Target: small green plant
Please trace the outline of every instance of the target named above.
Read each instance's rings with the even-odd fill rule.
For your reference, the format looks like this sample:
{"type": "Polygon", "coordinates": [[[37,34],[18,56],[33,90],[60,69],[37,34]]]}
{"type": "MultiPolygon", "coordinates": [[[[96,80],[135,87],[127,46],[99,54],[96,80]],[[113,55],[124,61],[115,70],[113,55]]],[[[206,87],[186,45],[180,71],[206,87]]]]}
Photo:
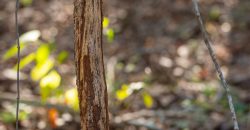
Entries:
{"type": "MultiPolygon", "coordinates": [[[[56,70],[56,67],[61,64],[66,60],[68,56],[68,52],[66,51],[61,51],[56,57],[51,54],[54,50],[54,44],[52,43],[46,43],[39,41],[39,38],[41,34],[39,30],[34,30],[26,33],[20,36],[21,48],[21,52],[25,50],[27,50],[28,46],[36,44],[38,46],[35,52],[31,52],[25,56],[20,60],[20,67],[21,71],[23,69],[32,63],[34,64],[30,71],[30,78],[35,82],[39,82],[40,91],[41,97],[42,102],[46,102],[49,97],[52,97],[59,93],[58,87],[60,86],[61,82],[61,77],[60,73],[56,70]]],[[[15,56],[17,52],[17,49],[16,44],[6,51],[2,58],[5,61],[15,56]]],[[[13,70],[17,70],[17,65],[13,66],[13,70]]]]}

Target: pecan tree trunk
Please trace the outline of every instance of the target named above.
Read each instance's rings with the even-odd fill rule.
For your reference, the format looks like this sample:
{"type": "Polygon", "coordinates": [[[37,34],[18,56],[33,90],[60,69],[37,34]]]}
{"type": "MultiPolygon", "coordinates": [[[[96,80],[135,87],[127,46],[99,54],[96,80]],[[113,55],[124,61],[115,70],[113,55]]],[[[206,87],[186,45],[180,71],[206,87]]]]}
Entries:
{"type": "Polygon", "coordinates": [[[102,47],[102,0],[75,0],[74,6],[75,44],[75,56],[77,79],[77,85],[79,98],[79,102],[81,121],[81,126],[82,130],[108,130],[108,112],[107,91],[104,72],[103,54],[102,47]]]}

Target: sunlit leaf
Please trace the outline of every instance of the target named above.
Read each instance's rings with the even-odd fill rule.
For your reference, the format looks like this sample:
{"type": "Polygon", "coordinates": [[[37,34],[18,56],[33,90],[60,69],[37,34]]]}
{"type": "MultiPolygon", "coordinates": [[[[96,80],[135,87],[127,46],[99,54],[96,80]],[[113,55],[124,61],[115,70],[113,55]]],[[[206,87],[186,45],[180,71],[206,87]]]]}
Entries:
{"type": "Polygon", "coordinates": [[[41,78],[47,74],[51,69],[54,65],[54,61],[50,59],[47,59],[46,61],[41,64],[37,64],[31,71],[31,78],[35,81],[39,80],[41,78]]]}
{"type": "Polygon", "coordinates": [[[39,30],[33,30],[28,32],[27,32],[21,35],[20,38],[20,42],[26,43],[27,42],[33,42],[37,41],[41,34],[39,30]]]}
{"type": "Polygon", "coordinates": [[[45,76],[40,80],[40,91],[42,100],[44,103],[47,99],[55,90],[60,84],[61,80],[61,76],[54,70],[52,71],[45,76]]]}
{"type": "MultiPolygon", "coordinates": [[[[32,31],[27,32],[20,36],[20,51],[22,51],[25,47],[27,44],[25,43],[29,42],[33,42],[37,41],[41,34],[40,31],[36,30],[32,30],[32,31]]],[[[7,59],[11,58],[17,54],[18,48],[17,50],[17,46],[16,44],[14,45],[9,49],[6,52],[3,56],[3,60],[9,60],[7,59]]]]}
{"type": "Polygon", "coordinates": [[[45,103],[50,95],[51,93],[51,88],[47,87],[40,87],[40,93],[42,102],[45,103]]]}
{"type": "Polygon", "coordinates": [[[113,42],[115,34],[113,29],[109,28],[107,31],[107,38],[109,42],[113,42]]]}
{"type": "Polygon", "coordinates": [[[68,53],[67,51],[62,51],[58,54],[57,59],[59,63],[63,63],[67,58],[69,54],[68,53]]]}
{"type": "Polygon", "coordinates": [[[37,64],[41,64],[42,63],[48,59],[50,53],[50,49],[49,44],[42,44],[37,50],[36,55],[36,59],[35,57],[37,64]]]}
{"type": "Polygon", "coordinates": [[[61,80],[61,76],[54,70],[52,71],[47,75],[43,77],[40,81],[40,87],[48,87],[52,89],[53,89],[57,88],[60,84],[61,80]]]}
{"type": "Polygon", "coordinates": [[[107,28],[109,25],[109,19],[106,17],[104,17],[103,20],[103,28],[107,28]]]}
{"type": "Polygon", "coordinates": [[[20,111],[19,114],[19,120],[26,120],[28,117],[28,113],[25,111],[20,111]]]}
{"type": "Polygon", "coordinates": [[[72,107],[73,109],[77,111],[78,109],[79,111],[79,103],[77,89],[75,88],[68,90],[65,92],[65,103],[72,107]]]}
{"type": "Polygon", "coordinates": [[[25,6],[28,6],[32,4],[33,0],[21,0],[20,3],[25,6]]]}
{"type": "Polygon", "coordinates": [[[129,89],[129,86],[125,84],[123,85],[122,85],[121,89],[116,91],[116,98],[121,101],[125,99],[132,93],[129,89]]]}
{"type": "Polygon", "coordinates": [[[145,91],[143,94],[143,99],[144,103],[147,108],[151,108],[153,105],[153,98],[151,97],[152,96],[147,93],[145,91]]]}
{"type": "MultiPolygon", "coordinates": [[[[16,56],[18,49],[17,50],[17,45],[16,44],[14,45],[9,49],[5,52],[2,58],[4,59],[2,60],[7,60],[13,57],[14,56],[16,56]]],[[[23,44],[25,43],[20,43],[20,51],[22,51],[23,50],[25,45],[23,44]]]]}
{"type": "MultiPolygon", "coordinates": [[[[27,65],[32,62],[35,58],[35,53],[32,53],[30,54],[22,59],[21,58],[20,65],[20,69],[22,69],[27,65]]],[[[14,69],[17,70],[17,65],[15,65],[14,69]]]]}

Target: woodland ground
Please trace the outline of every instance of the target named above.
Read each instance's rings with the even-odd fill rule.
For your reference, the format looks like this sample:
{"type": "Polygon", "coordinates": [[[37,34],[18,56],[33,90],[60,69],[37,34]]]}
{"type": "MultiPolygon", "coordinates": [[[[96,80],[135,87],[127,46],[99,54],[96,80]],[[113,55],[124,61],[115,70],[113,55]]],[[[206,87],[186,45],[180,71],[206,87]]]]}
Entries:
{"type": "MultiPolygon", "coordinates": [[[[104,16],[109,19],[109,26],[115,33],[114,39],[109,41],[104,35],[104,56],[109,94],[110,125],[112,130],[232,130],[232,123],[229,109],[224,92],[216,75],[215,70],[202,39],[200,30],[192,8],[191,0],[104,0],[104,16]]],[[[201,0],[200,4],[203,17],[206,22],[206,27],[214,43],[216,54],[228,81],[231,87],[241,130],[250,130],[250,45],[249,41],[250,33],[250,0],[201,0]]],[[[55,67],[62,79],[59,89],[65,91],[75,87],[73,23],[73,0],[34,0],[31,5],[22,5],[19,12],[21,34],[33,30],[38,30],[42,33],[38,41],[47,43],[53,41],[55,50],[50,57],[56,56],[61,51],[67,51],[69,55],[65,62],[55,67]]],[[[21,96],[25,103],[21,103],[21,108],[24,113],[24,119],[20,122],[21,130],[79,130],[79,116],[77,112],[66,106],[59,99],[52,97],[45,104],[40,102],[39,83],[32,80],[28,75],[34,66],[33,62],[21,71],[25,78],[21,80],[21,96]]],[[[16,64],[16,57],[5,61],[0,59],[0,130],[14,130],[13,114],[16,90],[15,73],[9,70],[16,64]]],[[[10,47],[14,45],[15,37],[14,19],[15,1],[1,0],[0,7],[0,54],[1,58],[10,47]]],[[[36,50],[37,45],[32,45],[26,51],[22,52],[22,57],[36,50]]]]}

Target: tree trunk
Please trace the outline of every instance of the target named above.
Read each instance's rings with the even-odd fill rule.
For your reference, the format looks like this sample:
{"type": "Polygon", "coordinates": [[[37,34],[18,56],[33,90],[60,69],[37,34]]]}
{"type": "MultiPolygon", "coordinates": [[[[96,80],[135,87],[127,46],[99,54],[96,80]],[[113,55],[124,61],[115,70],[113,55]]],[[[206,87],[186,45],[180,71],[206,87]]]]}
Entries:
{"type": "Polygon", "coordinates": [[[81,121],[81,126],[82,130],[108,130],[108,110],[107,91],[104,72],[103,56],[102,47],[102,0],[75,0],[74,7],[75,41],[75,56],[77,79],[77,85],[79,98],[79,102],[81,121]]]}

